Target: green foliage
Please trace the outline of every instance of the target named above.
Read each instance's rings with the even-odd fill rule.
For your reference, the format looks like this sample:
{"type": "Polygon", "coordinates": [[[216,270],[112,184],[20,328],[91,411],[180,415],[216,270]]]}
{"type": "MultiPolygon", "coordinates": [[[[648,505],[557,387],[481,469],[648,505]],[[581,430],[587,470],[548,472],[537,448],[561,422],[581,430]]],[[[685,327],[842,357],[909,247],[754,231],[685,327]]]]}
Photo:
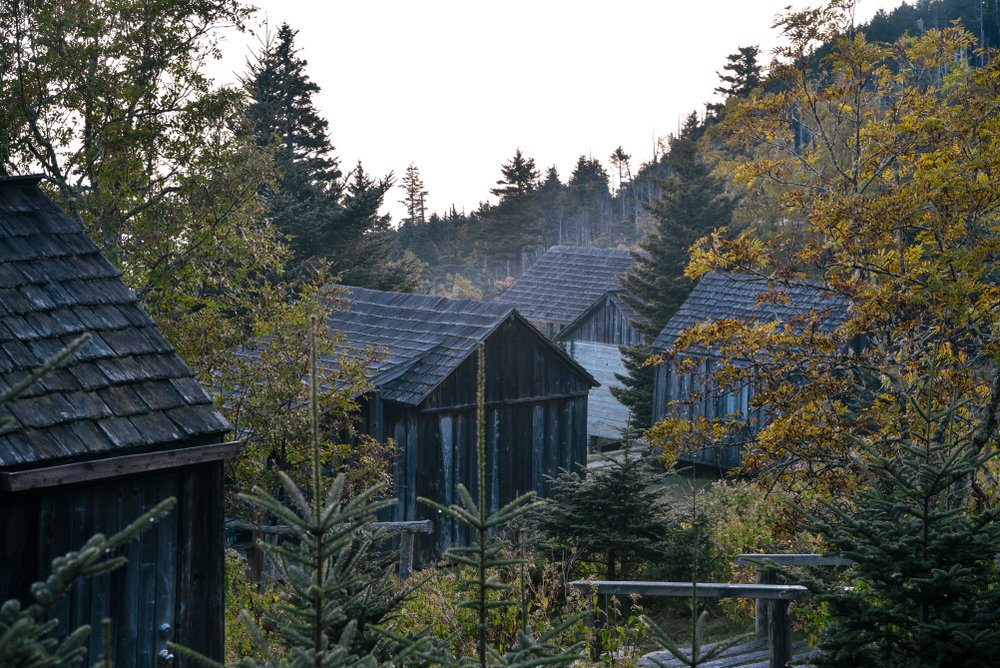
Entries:
{"type": "MultiPolygon", "coordinates": [[[[372,487],[347,499],[345,475],[339,475],[330,482],[325,477],[319,436],[320,422],[317,336],[326,323],[313,321],[310,339],[310,409],[311,453],[309,486],[304,489],[283,472],[279,472],[280,495],[258,486],[241,498],[289,529],[290,538],[288,542],[263,543],[261,547],[272,557],[280,586],[288,588],[287,598],[263,616],[268,633],[245,612],[241,612],[256,658],[242,657],[239,666],[365,666],[394,665],[419,649],[419,643],[407,643],[395,649],[378,648],[373,628],[408,591],[389,593],[388,573],[372,555],[373,540],[360,531],[388,501],[374,501],[380,490],[372,487]],[[387,653],[387,661],[378,658],[387,653]]],[[[177,649],[199,660],[211,662],[184,649],[177,649]]]]}
{"type": "MultiPolygon", "coordinates": [[[[575,620],[562,637],[572,643],[586,637],[589,632],[582,616],[589,608],[590,601],[578,590],[567,587],[567,574],[564,564],[532,551],[521,553],[508,547],[504,554],[512,562],[493,571],[498,582],[519,595],[516,604],[493,608],[488,611],[487,632],[495,647],[513,647],[519,633],[526,629],[530,636],[538,637],[547,630],[571,618],[575,620]]],[[[440,569],[431,573],[401,605],[396,616],[395,630],[406,635],[425,633],[428,639],[441,645],[444,652],[453,656],[474,656],[477,651],[478,641],[477,612],[469,607],[456,607],[454,602],[465,594],[459,589],[464,578],[458,570],[440,569]]]]}
{"type": "Polygon", "coordinates": [[[387,217],[379,211],[393,182],[391,173],[380,179],[367,175],[360,163],[344,178],[328,135],[328,125],[313,106],[312,98],[320,89],[305,73],[306,61],[298,56],[293,42],[297,32],[284,23],[274,39],[268,39],[250,63],[242,83],[251,100],[246,112],[252,121],[251,137],[261,149],[271,151],[278,175],[274,182],[262,184],[260,191],[272,223],[288,238],[292,255],[289,269],[297,273],[320,262],[328,262],[346,284],[386,290],[414,291],[419,284],[422,267],[414,259],[396,257],[395,240],[387,217]]]}
{"type": "Polygon", "coordinates": [[[276,641],[267,621],[268,611],[280,604],[288,594],[281,585],[269,579],[261,587],[250,581],[247,571],[248,565],[246,559],[233,549],[227,549],[225,555],[225,594],[224,613],[226,657],[227,663],[234,664],[242,658],[248,658],[259,662],[265,659],[260,651],[254,636],[243,621],[244,615],[251,619],[255,627],[262,630],[277,653],[281,651],[280,647],[275,647],[276,641]]]}
{"type": "Polygon", "coordinates": [[[817,528],[831,549],[855,561],[850,588],[829,588],[810,583],[830,612],[830,622],[821,637],[820,647],[826,652],[816,663],[823,666],[921,667],[926,666],[995,666],[1000,660],[1000,574],[995,558],[1000,540],[1000,509],[974,498],[974,479],[997,450],[979,451],[971,445],[972,436],[966,423],[967,407],[941,399],[933,376],[914,379],[909,392],[902,393],[908,411],[914,412],[913,429],[892,456],[870,443],[860,445],[867,458],[866,484],[853,503],[830,503],[831,520],[818,522],[817,528]]]}
{"type": "Polygon", "coordinates": [[[213,40],[220,26],[241,26],[251,10],[234,0],[151,3],[135,0],[65,5],[31,0],[0,5],[0,32],[9,37],[10,57],[0,77],[0,98],[5,116],[0,139],[4,173],[41,172],[55,199],[70,216],[80,222],[148,308],[156,314],[161,300],[197,288],[221,289],[219,282],[228,279],[238,286],[243,272],[271,261],[273,236],[258,215],[257,190],[271,170],[266,154],[239,138],[243,100],[238,90],[214,88],[202,70],[203,63],[217,54],[213,40]],[[228,277],[217,273],[225,265],[228,277]]]}
{"type": "Polygon", "coordinates": [[[544,501],[537,519],[538,528],[553,546],[576,548],[582,560],[602,562],[605,566],[607,578],[613,580],[633,575],[643,563],[659,560],[670,525],[669,508],[665,499],[664,477],[669,474],[661,470],[654,471],[642,452],[626,448],[621,455],[607,461],[604,465],[581,472],[567,472],[552,480],[552,497],[544,501]]]}
{"type": "Polygon", "coordinates": [[[622,281],[626,299],[644,320],[640,327],[648,344],[652,342],[692,289],[694,283],[683,274],[691,246],[705,235],[730,223],[734,202],[726,192],[724,181],[713,174],[697,141],[703,129],[693,113],[688,118],[680,134],[671,137],[666,163],[670,173],[661,183],[661,195],[650,207],[656,227],[642,242],[632,271],[622,281]]]}
{"type": "MultiPolygon", "coordinates": [[[[34,583],[30,590],[34,602],[24,607],[15,598],[0,604],[0,666],[69,667],[81,665],[87,654],[86,643],[92,628],[86,625],[72,631],[62,640],[53,637],[52,633],[58,625],[58,620],[48,618],[49,611],[72,586],[80,578],[106,573],[125,565],[126,557],[115,554],[116,548],[126,543],[149,526],[150,522],[168,513],[177,502],[169,497],[135,520],[119,532],[110,537],[99,534],[94,535],[78,550],[53,560],[52,572],[45,581],[34,583]]],[[[106,656],[100,665],[110,667],[106,656]]]]}
{"type": "MultiPolygon", "coordinates": [[[[632,271],[622,279],[625,299],[643,319],[637,323],[645,344],[651,344],[691,291],[694,283],[683,274],[691,247],[703,236],[730,224],[735,203],[721,178],[714,175],[699,146],[698,139],[704,129],[693,113],[688,118],[680,134],[670,138],[669,152],[663,161],[669,175],[659,183],[661,194],[648,208],[654,219],[654,227],[642,241],[632,271]]],[[[615,393],[616,398],[631,410],[638,424],[650,425],[652,415],[653,369],[643,364],[640,357],[648,348],[637,346],[625,349],[626,377],[616,377],[625,387],[615,393]]]]}
{"type": "MultiPolygon", "coordinates": [[[[390,483],[386,465],[395,451],[392,443],[383,444],[356,432],[358,406],[354,398],[369,388],[363,371],[370,358],[344,356],[342,335],[325,326],[314,332],[314,322],[325,322],[333,309],[349,308],[347,301],[327,285],[328,275],[320,272],[312,280],[294,285],[286,283],[262,283],[256,289],[256,299],[243,310],[239,323],[212,309],[201,309],[194,329],[178,337],[198,345],[180,351],[194,361],[224,400],[223,409],[245,444],[240,457],[226,463],[235,491],[249,489],[255,484],[279,496],[283,492],[276,473],[283,471],[300,485],[308,485],[313,448],[311,431],[310,386],[301,380],[310,376],[310,351],[300,343],[315,335],[317,349],[330,363],[320,365],[316,372],[319,384],[318,399],[324,408],[319,443],[321,463],[330,472],[344,474],[349,495],[372,486],[390,483]],[[255,346],[248,351],[242,343],[252,341],[255,346]],[[196,332],[209,332],[211,336],[195,337],[196,332]]],[[[247,507],[229,499],[231,512],[247,515],[247,507]]]]}
{"type": "Polygon", "coordinates": [[[260,50],[248,63],[248,71],[242,82],[250,98],[247,114],[252,124],[252,137],[260,147],[273,149],[275,166],[279,173],[277,183],[264,185],[262,195],[268,206],[268,215],[278,230],[290,237],[291,261],[295,267],[314,257],[328,255],[324,251],[336,233],[335,223],[340,204],[342,175],[328,136],[328,123],[316,111],[311,98],[321,89],[305,73],[306,62],[298,56],[293,42],[297,32],[284,23],[280,27],[276,36],[267,38],[260,50]]]}

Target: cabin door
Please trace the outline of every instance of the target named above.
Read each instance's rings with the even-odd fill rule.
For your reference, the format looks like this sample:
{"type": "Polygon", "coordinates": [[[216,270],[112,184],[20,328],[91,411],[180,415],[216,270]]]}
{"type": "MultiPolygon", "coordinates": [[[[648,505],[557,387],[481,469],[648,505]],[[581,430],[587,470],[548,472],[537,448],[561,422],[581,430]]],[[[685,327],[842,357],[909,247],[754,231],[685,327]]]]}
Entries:
{"type": "MultiPolygon", "coordinates": [[[[52,613],[60,620],[59,634],[63,634],[84,624],[90,624],[92,628],[86,665],[91,665],[103,656],[102,619],[110,617],[112,644],[115,653],[113,665],[117,668],[165,668],[180,663],[166,648],[166,641],[175,639],[178,575],[178,521],[176,508],[117,549],[128,560],[126,565],[111,573],[79,580],[52,613]]],[[[180,490],[178,474],[167,472],[134,479],[66,490],[46,497],[41,501],[40,566],[46,570],[52,558],[78,549],[95,533],[113,534],[168,496],[177,497],[180,490]]]]}

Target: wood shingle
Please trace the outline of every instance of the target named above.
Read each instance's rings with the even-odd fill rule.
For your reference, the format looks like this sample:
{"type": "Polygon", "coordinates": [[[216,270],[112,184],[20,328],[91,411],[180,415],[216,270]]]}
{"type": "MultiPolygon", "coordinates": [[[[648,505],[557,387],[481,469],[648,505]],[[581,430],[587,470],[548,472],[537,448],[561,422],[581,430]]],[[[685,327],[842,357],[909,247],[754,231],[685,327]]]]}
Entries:
{"type": "Polygon", "coordinates": [[[39,190],[37,176],[0,179],[0,389],[8,389],[82,333],[89,332],[92,339],[56,371],[49,374],[4,408],[17,421],[0,436],[0,471],[86,459],[97,453],[124,453],[176,446],[185,440],[216,439],[230,429],[190,371],[120,279],[119,274],[75,223],[39,190]]]}
{"type": "Polygon", "coordinates": [[[520,313],[529,319],[567,324],[575,320],[596,301],[608,292],[622,290],[618,280],[630,271],[634,261],[629,251],[602,248],[561,246],[556,245],[548,249],[497,301],[514,305],[520,313]]]}

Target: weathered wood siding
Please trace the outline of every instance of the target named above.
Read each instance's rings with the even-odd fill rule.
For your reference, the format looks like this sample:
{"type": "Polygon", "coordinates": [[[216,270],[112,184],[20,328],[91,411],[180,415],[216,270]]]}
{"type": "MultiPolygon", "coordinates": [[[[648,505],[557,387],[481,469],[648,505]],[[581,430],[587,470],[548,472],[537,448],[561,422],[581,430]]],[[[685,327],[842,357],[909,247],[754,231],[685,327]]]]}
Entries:
{"type": "Polygon", "coordinates": [[[634,345],[641,342],[640,334],[630,323],[630,315],[622,310],[614,297],[610,294],[604,296],[599,305],[591,309],[584,318],[574,324],[570,330],[563,333],[561,339],[567,341],[585,341],[624,345],[634,345]]]}
{"type": "Polygon", "coordinates": [[[742,444],[751,438],[762,423],[763,417],[762,410],[749,407],[754,388],[748,385],[738,390],[724,391],[705,389],[718,361],[708,356],[702,358],[699,367],[692,373],[677,374],[673,364],[664,364],[656,367],[653,398],[653,421],[663,419],[669,411],[677,412],[690,419],[705,417],[710,419],[731,417],[748,420],[749,425],[730,440],[720,445],[682,454],[679,461],[715,467],[725,470],[740,465],[742,444]]]}
{"type": "Polygon", "coordinates": [[[618,345],[613,344],[571,340],[566,342],[567,353],[591,373],[601,385],[590,390],[588,401],[588,436],[609,439],[619,439],[627,423],[629,412],[611,393],[611,387],[620,385],[614,374],[626,375],[625,369],[621,359],[618,345]]]}
{"type": "MultiPolygon", "coordinates": [[[[451,545],[468,544],[470,537],[461,526],[416,500],[425,497],[447,505],[459,502],[458,484],[465,485],[475,497],[478,493],[476,470],[476,408],[420,412],[414,408],[388,402],[383,409],[387,431],[399,444],[400,451],[395,463],[395,478],[398,502],[395,508],[394,520],[432,519],[435,524],[435,535],[418,537],[416,551],[417,563],[427,563],[437,558],[451,545]]],[[[586,460],[586,397],[568,399],[489,404],[486,409],[485,453],[488,508],[493,511],[529,490],[544,495],[550,490],[545,477],[557,475],[561,469],[570,470],[586,460]]]]}
{"type": "MultiPolygon", "coordinates": [[[[115,642],[114,665],[124,668],[156,666],[158,653],[169,639],[221,660],[223,656],[223,514],[221,461],[125,479],[0,496],[0,562],[19,566],[0,570],[0,601],[14,596],[27,601],[27,585],[48,576],[52,559],[82,546],[94,533],[112,534],[168,496],[177,497],[176,509],[121,548],[129,563],[112,573],[80,579],[52,611],[59,620],[57,636],[86,623],[91,625],[88,665],[101,657],[100,621],[104,616],[112,619],[115,642]],[[167,633],[160,631],[163,624],[171,626],[167,633]]],[[[174,665],[190,665],[179,656],[174,665]]]]}

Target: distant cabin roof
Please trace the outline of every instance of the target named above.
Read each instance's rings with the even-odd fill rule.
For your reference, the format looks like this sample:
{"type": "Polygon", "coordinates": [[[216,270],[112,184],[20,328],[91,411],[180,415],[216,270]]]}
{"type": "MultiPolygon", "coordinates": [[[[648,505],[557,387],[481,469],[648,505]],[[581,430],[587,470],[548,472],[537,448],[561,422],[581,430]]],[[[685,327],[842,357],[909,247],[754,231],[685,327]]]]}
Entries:
{"type": "Polygon", "coordinates": [[[629,251],[589,247],[552,246],[496,301],[514,305],[523,316],[557,322],[569,323],[575,320],[607,292],[622,290],[618,280],[630,271],[634,261],[629,251]]]}
{"type": "Polygon", "coordinates": [[[777,286],[770,285],[766,279],[744,274],[708,273],[701,279],[654,341],[654,350],[661,351],[672,347],[680,333],[700,322],[728,319],[748,320],[755,319],[759,322],[784,321],[807,315],[810,311],[827,314],[820,327],[825,331],[832,331],[847,318],[847,305],[843,300],[816,286],[803,282],[777,286]],[[779,289],[789,296],[789,303],[770,301],[761,304],[757,303],[758,298],[773,289],[779,289]]]}
{"type": "MultiPolygon", "coordinates": [[[[495,330],[509,318],[523,319],[510,304],[373,290],[349,286],[347,295],[351,302],[350,308],[336,311],[329,321],[330,328],[344,332],[349,350],[360,355],[369,345],[384,352],[384,357],[371,368],[372,382],[384,399],[412,405],[419,404],[439,385],[495,330]]],[[[524,322],[526,330],[551,347],[580,373],[596,384],[587,372],[558,348],[547,341],[530,323],[524,322]]]]}
{"type": "Polygon", "coordinates": [[[83,332],[90,332],[93,338],[62,365],[33,384],[23,395],[7,403],[0,414],[13,415],[15,423],[0,435],[0,469],[14,469],[209,443],[231,429],[194,377],[121,280],[119,274],[78,225],[38,188],[39,177],[0,178],[0,390],[6,391],[83,332]]]}

